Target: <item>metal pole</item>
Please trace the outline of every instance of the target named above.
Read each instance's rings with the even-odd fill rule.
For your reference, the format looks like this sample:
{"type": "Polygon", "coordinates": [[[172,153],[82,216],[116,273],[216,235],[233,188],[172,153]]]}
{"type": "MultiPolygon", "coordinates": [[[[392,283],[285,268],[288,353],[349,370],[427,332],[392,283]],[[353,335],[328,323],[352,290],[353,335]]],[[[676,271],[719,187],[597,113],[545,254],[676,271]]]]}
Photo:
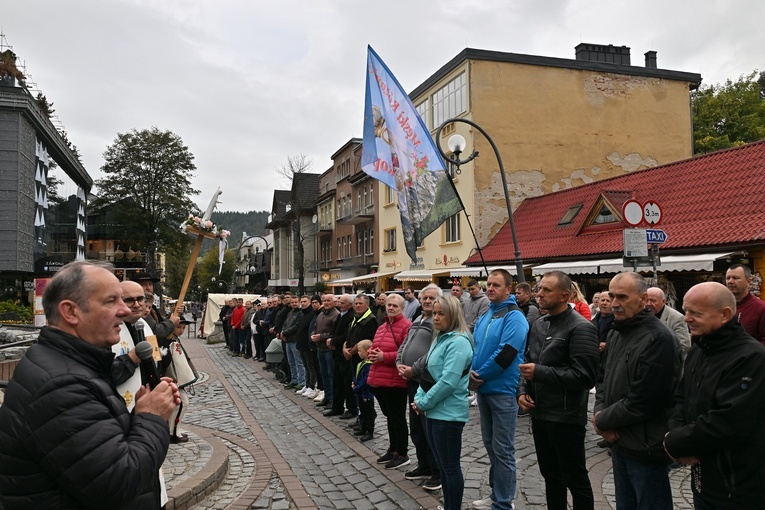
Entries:
{"type": "MultiPolygon", "coordinates": [[[[513,217],[505,172],[501,157],[498,149],[492,138],[478,125],[472,121],[461,118],[452,118],[446,120],[438,129],[437,134],[440,134],[443,127],[453,122],[463,122],[477,129],[489,142],[494,152],[498,163],[503,186],[503,190],[514,249],[514,257],[518,281],[520,283],[525,281],[525,276],[523,270],[523,264],[513,217]]],[[[467,162],[472,161],[478,154],[475,150],[468,159],[464,161],[447,158],[440,149],[440,145],[437,143],[438,148],[444,158],[458,166],[467,162]]]]}

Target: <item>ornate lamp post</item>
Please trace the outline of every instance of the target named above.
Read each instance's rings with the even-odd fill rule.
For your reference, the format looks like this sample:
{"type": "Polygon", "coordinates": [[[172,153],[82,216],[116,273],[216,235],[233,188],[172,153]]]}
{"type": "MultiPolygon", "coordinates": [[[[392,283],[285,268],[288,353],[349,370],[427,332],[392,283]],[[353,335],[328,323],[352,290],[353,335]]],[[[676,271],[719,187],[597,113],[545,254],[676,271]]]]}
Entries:
{"type": "Polygon", "coordinates": [[[447,156],[442,149],[439,142],[442,131],[446,125],[453,123],[460,122],[468,124],[478,130],[489,142],[494,152],[498,163],[503,186],[503,190],[507,209],[508,217],[514,248],[514,256],[518,282],[525,282],[525,276],[523,270],[523,264],[514,223],[511,204],[507,187],[507,182],[504,168],[499,151],[491,137],[478,125],[470,120],[459,118],[451,118],[443,122],[439,127],[436,133],[436,145],[442,157],[447,161],[455,165],[457,174],[461,173],[460,166],[470,162],[475,159],[479,155],[478,151],[473,151],[467,159],[461,160],[460,156],[466,147],[467,143],[463,136],[456,134],[450,137],[447,144],[454,157],[447,156]]]}

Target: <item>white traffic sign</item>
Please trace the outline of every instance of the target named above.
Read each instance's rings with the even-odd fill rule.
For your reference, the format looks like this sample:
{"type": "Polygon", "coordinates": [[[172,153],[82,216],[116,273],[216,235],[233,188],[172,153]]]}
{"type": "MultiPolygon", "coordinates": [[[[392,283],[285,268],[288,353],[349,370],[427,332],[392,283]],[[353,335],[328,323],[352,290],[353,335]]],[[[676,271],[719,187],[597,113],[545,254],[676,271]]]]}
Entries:
{"type": "Polygon", "coordinates": [[[646,242],[646,229],[624,229],[623,233],[624,243],[624,257],[648,257],[648,246],[646,242]]]}
{"type": "Polygon", "coordinates": [[[643,207],[635,200],[627,200],[622,207],[622,216],[627,224],[634,227],[639,225],[644,220],[643,207]]]}
{"type": "Polygon", "coordinates": [[[650,225],[657,225],[661,221],[662,213],[661,209],[658,203],[652,201],[648,201],[643,204],[643,216],[646,222],[650,225]]]}
{"type": "Polygon", "coordinates": [[[660,229],[646,229],[646,240],[648,244],[661,244],[667,241],[668,236],[667,236],[666,232],[660,229]]]}

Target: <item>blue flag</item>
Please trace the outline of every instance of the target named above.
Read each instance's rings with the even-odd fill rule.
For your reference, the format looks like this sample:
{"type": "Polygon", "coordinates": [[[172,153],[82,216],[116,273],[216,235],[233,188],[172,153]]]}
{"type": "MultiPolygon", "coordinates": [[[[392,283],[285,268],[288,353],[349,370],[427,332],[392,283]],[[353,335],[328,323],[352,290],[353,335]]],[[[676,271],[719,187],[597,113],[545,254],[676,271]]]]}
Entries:
{"type": "Polygon", "coordinates": [[[367,75],[363,134],[362,169],[365,173],[387,185],[396,191],[406,252],[416,262],[416,250],[426,237],[462,208],[453,185],[446,171],[446,167],[426,126],[420,117],[410,99],[393,75],[372,48],[368,46],[367,75]]]}

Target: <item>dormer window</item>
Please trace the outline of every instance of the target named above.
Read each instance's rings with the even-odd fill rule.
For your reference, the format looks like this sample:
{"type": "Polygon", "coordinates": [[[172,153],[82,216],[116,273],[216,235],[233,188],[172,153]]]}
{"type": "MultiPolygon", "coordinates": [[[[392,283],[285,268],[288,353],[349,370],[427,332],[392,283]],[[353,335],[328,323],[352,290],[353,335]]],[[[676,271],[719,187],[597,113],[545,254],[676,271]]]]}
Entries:
{"type": "Polygon", "coordinates": [[[601,208],[597,215],[593,220],[592,224],[602,224],[613,223],[618,221],[613,212],[609,207],[604,204],[601,208]]]}

